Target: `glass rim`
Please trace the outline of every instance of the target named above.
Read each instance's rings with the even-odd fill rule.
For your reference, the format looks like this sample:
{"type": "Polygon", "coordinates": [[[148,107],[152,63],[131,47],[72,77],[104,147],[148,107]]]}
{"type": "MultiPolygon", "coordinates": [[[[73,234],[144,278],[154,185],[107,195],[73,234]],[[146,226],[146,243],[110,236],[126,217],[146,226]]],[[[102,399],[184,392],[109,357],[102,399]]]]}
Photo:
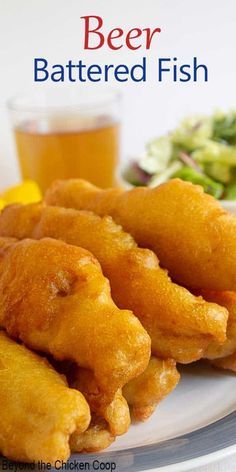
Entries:
{"type": "MultiPolygon", "coordinates": [[[[82,101],[77,103],[57,104],[56,102],[53,104],[47,102],[49,96],[51,91],[49,90],[38,92],[36,92],[17,94],[7,100],[6,104],[7,108],[10,112],[43,113],[63,112],[65,113],[90,111],[102,108],[116,103],[120,101],[122,95],[120,91],[114,88],[107,89],[101,89],[96,91],[97,97],[90,102],[82,101]],[[46,103],[40,105],[39,100],[43,95],[46,100],[46,103]],[[100,94],[105,94],[105,97],[100,98],[100,94]]],[[[56,91],[59,93],[62,91],[58,90],[56,91]]],[[[75,94],[73,98],[77,98],[75,94]]]]}

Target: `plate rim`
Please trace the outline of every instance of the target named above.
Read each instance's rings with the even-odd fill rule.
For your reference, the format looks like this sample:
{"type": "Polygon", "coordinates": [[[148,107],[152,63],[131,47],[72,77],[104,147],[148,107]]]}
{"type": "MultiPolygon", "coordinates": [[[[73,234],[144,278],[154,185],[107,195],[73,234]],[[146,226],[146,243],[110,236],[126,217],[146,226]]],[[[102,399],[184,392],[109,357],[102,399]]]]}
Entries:
{"type": "Polygon", "coordinates": [[[106,451],[96,454],[73,454],[69,460],[69,462],[76,459],[82,462],[96,460],[110,462],[114,461],[117,465],[117,471],[121,472],[129,470],[129,472],[149,471],[152,472],[176,472],[176,466],[181,467],[181,472],[225,458],[236,452],[236,409],[224,417],[198,429],[180,436],[149,445],[140,446],[116,451],[106,451]]]}
{"type": "Polygon", "coordinates": [[[176,472],[176,466],[181,466],[181,472],[185,472],[207,465],[214,463],[220,460],[223,460],[232,455],[236,453],[236,444],[222,449],[218,451],[197,457],[193,459],[186,460],[186,461],[173,464],[154,469],[146,469],[152,472],[176,472]]]}

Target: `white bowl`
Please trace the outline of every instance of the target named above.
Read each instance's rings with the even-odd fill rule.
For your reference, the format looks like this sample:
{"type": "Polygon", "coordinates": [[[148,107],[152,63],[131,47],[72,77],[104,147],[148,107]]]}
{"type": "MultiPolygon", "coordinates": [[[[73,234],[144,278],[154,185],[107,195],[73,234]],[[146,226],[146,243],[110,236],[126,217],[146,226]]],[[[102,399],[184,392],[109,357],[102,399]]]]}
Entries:
{"type": "Polygon", "coordinates": [[[224,209],[225,209],[230,212],[234,214],[236,214],[236,200],[221,200],[220,202],[224,209]]]}

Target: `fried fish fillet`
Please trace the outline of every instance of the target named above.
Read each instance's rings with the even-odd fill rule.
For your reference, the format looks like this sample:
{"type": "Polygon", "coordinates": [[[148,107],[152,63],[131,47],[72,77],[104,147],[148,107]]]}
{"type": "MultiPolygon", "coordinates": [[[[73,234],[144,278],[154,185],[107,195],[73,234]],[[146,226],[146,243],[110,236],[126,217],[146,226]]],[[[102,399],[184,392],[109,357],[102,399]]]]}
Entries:
{"type": "Polygon", "coordinates": [[[15,242],[6,238],[0,238],[0,326],[4,327],[10,336],[21,340],[31,348],[50,354],[57,360],[72,360],[82,367],[91,369],[104,396],[108,401],[113,399],[116,391],[130,380],[144,371],[148,364],[150,356],[150,338],[137,318],[128,310],[119,310],[111,299],[109,283],[103,275],[99,264],[95,258],[86,250],[51,239],[44,239],[40,241],[26,240],[15,242]]]}
{"type": "Polygon", "coordinates": [[[141,421],[146,420],[154,411],[157,405],[175,388],[179,381],[180,376],[177,370],[175,361],[171,359],[162,360],[154,357],[151,357],[148,367],[142,374],[125,385],[123,389],[123,394],[131,408],[134,419],[141,421]]]}
{"type": "Polygon", "coordinates": [[[111,433],[105,419],[97,416],[93,414],[91,423],[88,429],[84,433],[80,434],[76,432],[71,435],[70,445],[72,452],[97,452],[107,448],[114,442],[115,438],[111,433]]]}
{"type": "Polygon", "coordinates": [[[14,236],[21,239],[28,237],[39,239],[46,236],[63,240],[68,243],[85,248],[93,253],[100,263],[104,274],[110,281],[113,299],[120,308],[128,308],[134,312],[148,332],[151,337],[153,354],[165,358],[174,358],[177,362],[186,363],[196,360],[203,356],[207,347],[213,339],[223,343],[225,338],[227,319],[227,310],[214,304],[207,303],[201,298],[194,297],[189,291],[173,283],[168,276],[167,272],[160,268],[157,257],[151,250],[139,248],[132,237],[113,221],[111,217],[100,217],[90,212],[65,209],[34,204],[35,205],[15,205],[7,207],[0,216],[0,235],[7,236],[14,236]]]}
{"type": "Polygon", "coordinates": [[[236,293],[228,291],[219,292],[219,291],[202,290],[198,291],[207,301],[216,303],[226,308],[229,314],[227,326],[227,337],[224,343],[222,344],[215,342],[213,342],[209,345],[204,357],[211,360],[222,359],[232,355],[236,350],[236,293]]]}
{"type": "Polygon", "coordinates": [[[175,388],[179,381],[180,376],[177,370],[175,361],[171,359],[162,360],[152,356],[150,360],[147,368],[144,372],[124,386],[122,391],[118,390],[113,400],[110,404],[106,405],[101,401],[99,389],[95,378],[92,372],[86,369],[81,369],[74,365],[70,365],[66,372],[63,370],[66,374],[70,386],[82,392],[86,399],[94,415],[105,419],[112,436],[118,436],[124,434],[128,429],[130,425],[130,418],[129,407],[131,408],[133,418],[138,421],[144,421],[154,412],[157,405],[175,388]]]}
{"type": "Polygon", "coordinates": [[[69,387],[80,391],[84,396],[89,405],[92,417],[91,423],[95,424],[95,419],[99,421],[99,431],[101,431],[101,426],[105,421],[107,431],[109,431],[114,440],[116,436],[125,434],[128,430],[131,422],[130,417],[130,411],[126,400],[122,394],[122,390],[120,389],[116,392],[112,401],[108,403],[101,392],[93,372],[90,370],[79,367],[76,363],[68,361],[55,361],[51,356],[47,356],[50,362],[57,372],[63,375],[67,380],[69,387]]]}
{"type": "Polygon", "coordinates": [[[130,425],[130,414],[127,402],[122,393],[121,388],[116,392],[114,398],[110,403],[106,404],[101,397],[100,391],[98,387],[97,382],[92,371],[87,369],[83,369],[72,366],[72,370],[70,373],[70,378],[69,382],[70,386],[82,392],[91,408],[91,411],[95,417],[103,418],[106,422],[108,426],[107,428],[110,432],[112,437],[113,437],[125,434],[128,430],[130,425]]]}
{"type": "Polygon", "coordinates": [[[229,313],[227,328],[227,337],[226,341],[222,345],[216,342],[212,342],[209,346],[205,354],[205,358],[210,360],[211,364],[219,368],[235,371],[236,373],[236,293],[228,291],[219,292],[219,291],[202,290],[198,292],[208,301],[217,303],[222,306],[226,307],[229,313]]]}
{"type": "Polygon", "coordinates": [[[151,357],[148,367],[143,374],[132,380],[124,386],[122,391],[117,391],[113,401],[108,405],[104,405],[100,401],[98,388],[92,372],[84,369],[75,369],[74,376],[71,386],[77,389],[83,393],[91,408],[91,411],[103,418],[107,421],[112,436],[116,436],[124,434],[128,429],[130,425],[130,416],[127,401],[132,411],[132,415],[135,420],[140,421],[144,421],[154,412],[156,407],[176,386],[179,381],[180,376],[177,370],[175,361],[171,359],[163,360],[153,357],[151,357]]]}
{"type": "Polygon", "coordinates": [[[1,330],[0,335],[0,432],[0,452],[11,460],[30,462],[40,460],[53,463],[57,460],[67,460],[70,454],[69,441],[70,436],[75,430],[78,436],[86,430],[90,421],[90,413],[88,404],[82,394],[75,390],[69,389],[64,378],[56,372],[46,360],[33,353],[23,346],[11,340],[1,330]]]}
{"type": "Polygon", "coordinates": [[[234,372],[236,372],[236,350],[235,352],[228,356],[222,358],[218,358],[211,361],[211,364],[216,367],[221,369],[230,370],[234,372]]]}
{"type": "Polygon", "coordinates": [[[86,181],[76,180],[58,181],[54,183],[47,193],[46,200],[48,204],[79,209],[91,210],[100,215],[111,215],[117,223],[121,224],[126,231],[130,232],[140,246],[151,248],[158,256],[162,266],[168,270],[172,278],[179,284],[193,288],[219,290],[236,290],[236,218],[222,208],[220,204],[211,196],[204,193],[202,187],[178,179],[174,179],[153,189],[144,187],[130,190],[116,189],[101,190],[86,181]]]}
{"type": "Polygon", "coordinates": [[[131,421],[129,408],[127,402],[123,396],[121,389],[117,391],[112,401],[107,404],[103,401],[100,391],[93,373],[91,370],[78,368],[74,363],[67,370],[66,374],[69,381],[69,385],[75,389],[81,389],[91,409],[92,419],[90,426],[82,435],[76,431],[72,436],[70,441],[71,449],[75,452],[94,452],[102,450],[108,447],[111,443],[115,441],[116,437],[124,434],[128,431],[131,421]]]}

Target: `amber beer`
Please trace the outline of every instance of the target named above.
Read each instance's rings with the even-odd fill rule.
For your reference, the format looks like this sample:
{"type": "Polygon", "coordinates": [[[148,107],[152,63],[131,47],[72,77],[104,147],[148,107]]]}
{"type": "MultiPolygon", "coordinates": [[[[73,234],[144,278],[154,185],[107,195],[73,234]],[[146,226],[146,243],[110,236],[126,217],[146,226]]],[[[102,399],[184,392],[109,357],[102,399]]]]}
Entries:
{"type": "Polygon", "coordinates": [[[75,97],[61,91],[54,96],[52,92],[44,96],[39,95],[13,99],[9,103],[9,108],[12,118],[17,150],[21,173],[24,179],[32,179],[36,181],[44,192],[55,179],[83,178],[100,187],[104,188],[116,185],[117,169],[119,157],[119,95],[112,92],[100,93],[94,98],[91,91],[75,97]]]}
{"type": "Polygon", "coordinates": [[[102,188],[113,186],[116,182],[116,170],[118,162],[119,148],[119,127],[118,123],[111,123],[106,125],[90,129],[79,129],[76,131],[64,131],[39,132],[21,128],[15,130],[15,136],[21,172],[24,179],[32,179],[36,180],[44,192],[54,179],[81,178],[86,179],[102,188]]]}

